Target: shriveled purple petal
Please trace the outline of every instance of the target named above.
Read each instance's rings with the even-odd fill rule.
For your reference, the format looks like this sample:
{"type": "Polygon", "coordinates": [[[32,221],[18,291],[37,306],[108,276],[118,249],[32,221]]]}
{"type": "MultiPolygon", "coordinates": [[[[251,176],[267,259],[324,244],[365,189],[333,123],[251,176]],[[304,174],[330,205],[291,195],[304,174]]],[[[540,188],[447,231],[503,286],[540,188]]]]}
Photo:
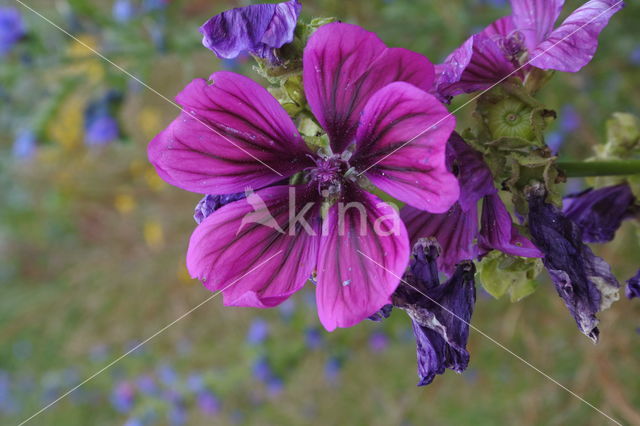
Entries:
{"type": "Polygon", "coordinates": [[[378,311],[372,315],[367,318],[370,320],[376,322],[380,322],[389,317],[391,314],[393,308],[393,304],[389,304],[385,305],[378,311]]]}
{"type": "Polygon", "coordinates": [[[198,225],[211,214],[225,205],[238,200],[245,198],[246,195],[243,191],[242,193],[218,195],[207,195],[200,200],[194,210],[194,219],[198,225]]]}
{"type": "Polygon", "coordinates": [[[526,41],[527,49],[533,50],[551,33],[564,5],[564,0],[511,0],[512,11],[513,11],[512,17],[516,28],[523,34],[526,41]]]}
{"type": "Polygon", "coordinates": [[[512,75],[521,76],[521,72],[516,72],[517,66],[510,56],[514,56],[520,52],[505,48],[509,43],[514,27],[510,17],[505,17],[495,22],[482,32],[471,37],[460,47],[445,59],[444,63],[438,66],[438,77],[435,83],[435,92],[441,100],[447,102],[454,96],[464,93],[468,93],[487,89],[508,76],[512,75]]]}
{"type": "Polygon", "coordinates": [[[582,242],[582,234],[578,226],[569,219],[555,206],[545,201],[546,192],[538,187],[529,192],[529,228],[536,246],[545,254],[543,261],[556,287],[558,293],[573,316],[580,330],[596,343],[598,339],[599,331],[597,327],[598,321],[596,314],[606,309],[619,298],[619,283],[612,274],[609,265],[602,259],[594,255],[590,248],[582,242]]]}
{"type": "Polygon", "coordinates": [[[329,136],[333,152],[340,153],[353,141],[360,116],[367,102],[378,90],[395,81],[404,81],[426,91],[431,88],[434,77],[434,67],[426,57],[411,51],[399,48],[388,48],[376,35],[357,26],[344,23],[332,23],[319,28],[310,39],[304,51],[303,67],[305,92],[312,111],[329,136]]]}
{"type": "Polygon", "coordinates": [[[419,386],[429,385],[437,374],[443,374],[446,367],[460,373],[465,370],[469,361],[469,354],[466,348],[469,332],[469,326],[475,302],[474,264],[468,260],[459,264],[451,278],[440,286],[437,275],[434,276],[437,252],[432,242],[424,239],[414,246],[414,255],[411,262],[411,272],[407,273],[405,282],[401,284],[393,297],[394,305],[404,309],[412,319],[414,332],[417,343],[418,371],[420,379],[419,386]]]}
{"type": "Polygon", "coordinates": [[[481,221],[481,228],[479,236],[479,246],[482,252],[487,252],[494,250],[498,250],[510,255],[524,257],[543,257],[542,253],[525,237],[521,235],[513,222],[510,214],[497,193],[484,197],[483,203],[481,221]]]}
{"type": "Polygon", "coordinates": [[[624,2],[620,0],[590,0],[571,14],[565,21],[533,49],[529,51],[530,65],[543,69],[552,69],[567,72],[576,72],[589,63],[597,50],[599,34],[606,26],[612,16],[624,7],[624,2]]]}
{"type": "Polygon", "coordinates": [[[226,205],[207,217],[195,230],[190,241],[187,256],[187,266],[192,277],[200,279],[209,291],[222,291],[225,305],[230,306],[271,307],[278,305],[303,286],[316,266],[320,231],[320,218],[316,191],[308,191],[302,187],[275,186],[251,193],[246,198],[226,205]],[[290,221],[289,202],[295,207],[294,218],[299,212],[305,221],[306,228],[299,222],[290,221]],[[305,209],[306,203],[314,203],[311,209],[305,209]]]}
{"type": "Polygon", "coordinates": [[[204,24],[199,30],[203,35],[203,45],[214,52],[219,58],[232,59],[238,56],[242,51],[248,51],[275,64],[280,63],[275,50],[293,41],[295,29],[299,15],[302,6],[298,0],[293,0],[277,4],[258,4],[229,10],[213,17],[204,24]]]}
{"type": "Polygon", "coordinates": [[[373,315],[390,302],[390,298],[396,288],[407,265],[409,256],[409,244],[406,230],[395,210],[378,198],[355,187],[347,189],[345,199],[351,203],[358,202],[354,206],[343,205],[343,214],[340,214],[340,204],[334,204],[329,210],[326,216],[327,225],[323,233],[318,260],[316,296],[320,321],[329,332],[338,327],[349,327],[373,315]]]}
{"type": "Polygon", "coordinates": [[[149,158],[161,177],[169,183],[189,191],[207,194],[226,194],[242,192],[247,186],[257,189],[279,181],[313,164],[307,156],[310,153],[291,119],[275,98],[262,87],[248,78],[234,73],[224,71],[213,74],[208,82],[200,78],[189,84],[177,98],[177,102],[185,109],[178,118],[149,144],[148,152],[149,158]]]}
{"type": "Polygon", "coordinates": [[[626,297],[630,299],[635,298],[640,298],[640,271],[639,269],[635,276],[627,281],[627,285],[625,291],[626,297]]]}
{"type": "Polygon", "coordinates": [[[415,244],[422,238],[434,238],[442,248],[442,255],[437,258],[439,270],[448,275],[453,274],[456,266],[461,260],[474,259],[478,256],[478,249],[475,242],[478,232],[478,223],[477,208],[472,208],[467,211],[463,211],[457,202],[447,213],[439,214],[433,214],[407,206],[401,209],[400,215],[407,228],[411,244],[415,244]]]}
{"type": "Polygon", "coordinates": [[[611,241],[623,220],[631,217],[635,198],[628,184],[624,183],[618,185],[600,188],[595,190],[591,189],[565,197],[563,205],[564,214],[581,228],[584,242],[595,243],[601,243],[611,241]]]}
{"type": "Polygon", "coordinates": [[[358,170],[367,170],[366,175],[372,183],[395,198],[410,204],[415,207],[435,213],[446,212],[458,198],[459,186],[455,176],[447,170],[445,162],[445,152],[448,139],[455,127],[455,119],[435,97],[410,84],[402,82],[394,82],[378,91],[369,101],[363,110],[356,136],[356,150],[351,162],[358,170]]]}
{"type": "Polygon", "coordinates": [[[484,161],[482,155],[477,151],[470,147],[455,131],[449,139],[446,152],[446,161],[448,170],[452,172],[458,179],[460,186],[460,196],[458,201],[463,211],[467,211],[472,208],[476,208],[478,202],[484,197],[497,192],[493,182],[493,178],[490,170],[484,161]]]}

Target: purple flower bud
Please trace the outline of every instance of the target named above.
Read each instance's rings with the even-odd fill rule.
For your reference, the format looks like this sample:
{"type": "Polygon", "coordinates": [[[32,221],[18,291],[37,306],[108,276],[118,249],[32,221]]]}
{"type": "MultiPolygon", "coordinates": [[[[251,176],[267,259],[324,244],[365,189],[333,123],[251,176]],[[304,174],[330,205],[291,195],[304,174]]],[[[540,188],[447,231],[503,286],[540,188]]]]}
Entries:
{"type": "Polygon", "coordinates": [[[566,196],[563,205],[563,211],[566,217],[572,221],[581,229],[584,242],[599,243],[611,241],[614,237],[615,233],[621,225],[622,221],[631,217],[636,213],[634,207],[635,199],[628,184],[623,184],[597,189],[588,189],[580,193],[566,196]]]}
{"type": "Polygon", "coordinates": [[[293,41],[295,29],[300,11],[302,7],[298,0],[292,0],[287,2],[276,4],[258,4],[229,10],[213,17],[204,24],[199,30],[203,35],[203,45],[214,52],[220,58],[231,59],[237,57],[242,51],[248,51],[261,58],[269,60],[273,64],[278,64],[280,60],[275,52],[284,45],[293,41]]]}

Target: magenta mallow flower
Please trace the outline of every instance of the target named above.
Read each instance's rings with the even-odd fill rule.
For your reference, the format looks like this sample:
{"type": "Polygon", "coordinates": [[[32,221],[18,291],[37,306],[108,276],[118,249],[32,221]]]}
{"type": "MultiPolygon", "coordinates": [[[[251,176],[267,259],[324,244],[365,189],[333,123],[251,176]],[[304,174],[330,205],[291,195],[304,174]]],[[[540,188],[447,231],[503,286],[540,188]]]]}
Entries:
{"type": "Polygon", "coordinates": [[[247,51],[274,64],[280,63],[276,50],[293,41],[295,29],[299,15],[302,6],[298,0],[292,0],[287,2],[276,4],[258,4],[226,11],[209,19],[199,30],[203,35],[203,45],[214,52],[219,58],[230,59],[237,57],[240,53],[247,51]]]}
{"type": "Polygon", "coordinates": [[[444,283],[440,283],[436,259],[440,252],[440,246],[432,239],[422,239],[415,244],[409,270],[393,297],[393,305],[406,311],[411,318],[417,345],[418,375],[420,379],[418,386],[430,385],[436,375],[444,373],[447,368],[460,373],[467,368],[470,357],[466,348],[469,332],[469,326],[476,298],[474,277],[475,269],[472,261],[464,261],[459,263],[450,279],[444,283]]]}
{"type": "Polygon", "coordinates": [[[564,215],[561,210],[554,205],[546,202],[546,191],[541,187],[534,187],[527,193],[529,208],[528,220],[530,232],[536,245],[544,254],[543,262],[560,296],[574,318],[580,330],[596,343],[599,335],[597,313],[606,309],[619,298],[619,284],[610,267],[603,259],[595,255],[583,241],[582,231],[578,225],[564,215]]]}
{"type": "Polygon", "coordinates": [[[640,215],[640,209],[635,206],[636,200],[628,184],[623,182],[622,184],[595,189],[591,188],[579,193],[566,196],[563,201],[563,211],[566,217],[573,221],[581,229],[584,242],[593,243],[601,243],[611,241],[624,220],[640,215]]]}
{"type": "Polygon", "coordinates": [[[376,35],[351,24],[337,23],[322,26],[310,39],[303,56],[304,87],[311,110],[328,135],[328,148],[315,152],[306,145],[289,116],[273,96],[251,79],[229,72],[217,72],[207,81],[200,79],[190,83],[176,99],[183,108],[181,115],[149,144],[149,158],[161,177],[169,183],[189,191],[207,194],[236,194],[244,191],[247,197],[218,208],[197,227],[191,238],[187,255],[187,269],[211,291],[222,290],[226,306],[274,307],[302,288],[311,275],[315,275],[318,314],[326,330],[351,326],[373,314],[388,303],[409,260],[409,238],[396,210],[368,191],[373,185],[415,208],[442,214],[459,198],[458,182],[445,166],[445,145],[456,123],[443,105],[425,91],[431,87],[435,69],[425,57],[402,48],[387,48],[376,35]],[[283,178],[295,177],[296,185],[280,184],[283,178]]]}
{"type": "Polygon", "coordinates": [[[437,259],[440,270],[448,275],[452,275],[461,260],[472,260],[482,256],[495,249],[511,255],[525,257],[542,257],[541,253],[527,238],[520,234],[513,222],[509,212],[499,196],[494,184],[492,175],[481,154],[468,146],[458,134],[453,133],[447,147],[447,167],[458,176],[460,187],[460,199],[448,212],[437,214],[423,211],[407,205],[401,211],[401,217],[406,225],[412,244],[416,244],[421,238],[436,238],[442,249],[442,253],[437,259]],[[479,227],[478,214],[478,204],[482,200],[482,213],[479,227]]]}
{"type": "Polygon", "coordinates": [[[577,72],[592,60],[598,45],[598,36],[613,15],[624,7],[623,0],[591,0],[576,10],[558,27],[553,29],[562,9],[565,0],[511,0],[512,15],[499,19],[481,32],[472,36],[461,46],[445,59],[444,63],[437,66],[437,76],[434,91],[442,100],[448,100],[455,95],[488,89],[506,77],[512,75],[523,79],[530,67],[567,72],[577,72]]]}

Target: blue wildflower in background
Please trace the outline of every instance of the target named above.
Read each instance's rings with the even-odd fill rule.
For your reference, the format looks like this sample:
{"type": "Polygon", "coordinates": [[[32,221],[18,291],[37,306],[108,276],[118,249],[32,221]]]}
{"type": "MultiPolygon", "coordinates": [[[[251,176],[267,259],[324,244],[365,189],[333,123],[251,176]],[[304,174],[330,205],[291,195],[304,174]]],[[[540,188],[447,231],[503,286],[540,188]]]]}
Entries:
{"type": "Polygon", "coordinates": [[[128,382],[121,382],[116,385],[113,391],[111,397],[111,402],[113,406],[117,411],[121,413],[125,413],[129,412],[133,409],[135,394],[135,389],[133,385],[128,382]]]}
{"type": "Polygon", "coordinates": [[[268,361],[265,357],[259,357],[253,364],[252,368],[252,372],[256,380],[267,383],[272,376],[272,371],[268,361]]]}
{"type": "Polygon", "coordinates": [[[322,333],[319,329],[315,327],[311,327],[306,330],[305,335],[305,340],[306,346],[310,349],[317,349],[322,345],[323,339],[322,333]]]}
{"type": "Polygon", "coordinates": [[[631,53],[629,58],[631,63],[635,65],[640,66],[640,46],[634,48],[631,53]]]}
{"type": "Polygon", "coordinates": [[[378,331],[380,332],[375,332],[370,336],[369,341],[369,346],[373,353],[380,353],[386,350],[389,344],[389,339],[384,332],[378,331]]]}
{"type": "Polygon", "coordinates": [[[269,325],[264,319],[258,318],[252,322],[249,328],[247,335],[247,342],[251,345],[258,345],[264,343],[269,334],[269,325]]]}
{"type": "Polygon", "coordinates": [[[90,146],[94,146],[105,145],[118,139],[121,134],[119,124],[115,114],[122,101],[122,95],[116,91],[109,91],[104,96],[93,102],[89,103],[84,113],[85,127],[85,143],[90,146]]]}
{"type": "Polygon", "coordinates": [[[335,384],[338,382],[343,365],[343,361],[337,357],[332,357],[325,363],[325,377],[327,381],[331,384],[335,384]]]}
{"type": "Polygon", "coordinates": [[[204,390],[199,392],[197,398],[197,406],[199,407],[200,411],[207,415],[211,416],[215,415],[219,413],[221,409],[221,403],[218,397],[212,392],[208,390],[204,390]]]}
{"type": "Polygon", "coordinates": [[[137,11],[135,6],[131,0],[116,0],[113,5],[112,11],[112,15],[115,21],[122,24],[126,23],[130,21],[136,17],[137,11]]]}
{"type": "Polygon", "coordinates": [[[18,42],[26,35],[26,31],[22,16],[17,9],[8,7],[4,8],[0,8],[0,57],[2,57],[9,53],[18,42]]]}
{"type": "Polygon", "coordinates": [[[33,131],[29,129],[21,130],[14,142],[12,150],[12,154],[14,158],[22,160],[31,158],[35,154],[37,147],[36,135],[33,131]]]}

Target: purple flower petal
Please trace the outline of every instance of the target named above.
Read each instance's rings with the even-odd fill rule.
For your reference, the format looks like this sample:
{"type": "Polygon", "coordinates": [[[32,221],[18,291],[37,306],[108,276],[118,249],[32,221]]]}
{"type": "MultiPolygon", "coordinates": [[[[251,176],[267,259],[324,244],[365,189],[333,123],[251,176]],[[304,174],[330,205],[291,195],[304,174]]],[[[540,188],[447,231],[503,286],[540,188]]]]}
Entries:
{"type": "Polygon", "coordinates": [[[595,190],[589,189],[578,194],[570,195],[564,198],[564,214],[581,228],[584,242],[595,243],[601,243],[613,240],[615,233],[621,225],[622,221],[632,216],[632,207],[636,201],[628,184],[624,184],[606,187],[595,190]]]}
{"type": "Polygon", "coordinates": [[[576,72],[590,62],[594,55],[598,45],[598,36],[608,23],[610,18],[624,7],[624,2],[620,0],[590,0],[571,14],[564,22],[530,52],[530,64],[540,69],[552,69],[567,72],[576,72]]]}
{"type": "MultiPolygon", "coordinates": [[[[485,90],[516,71],[517,67],[508,55],[514,53],[510,50],[505,50],[503,41],[508,40],[514,28],[510,17],[505,17],[493,23],[482,32],[471,37],[461,46],[445,59],[444,63],[438,66],[438,77],[435,84],[435,91],[442,101],[448,101],[454,96],[464,93],[469,93],[481,90],[485,90]]],[[[516,73],[515,76],[521,76],[521,73],[516,73]]]]}
{"type": "Polygon", "coordinates": [[[407,83],[395,82],[378,91],[368,102],[364,109],[356,135],[357,150],[351,162],[359,170],[368,170],[366,174],[372,183],[395,198],[408,203],[415,207],[435,213],[446,212],[458,198],[459,190],[457,179],[446,169],[445,154],[448,139],[455,126],[455,118],[449,114],[446,108],[431,95],[407,83]]]}
{"type": "Polygon", "coordinates": [[[493,177],[490,170],[483,159],[482,154],[472,148],[455,132],[454,132],[449,139],[446,152],[447,169],[455,174],[459,182],[460,188],[460,196],[458,201],[463,211],[467,211],[472,208],[476,208],[477,204],[483,197],[493,194],[497,192],[493,182],[493,177]]]}
{"type": "Polygon", "coordinates": [[[302,7],[298,0],[294,0],[277,4],[260,4],[229,10],[213,17],[204,24],[199,30],[203,35],[203,45],[214,52],[220,58],[231,59],[237,57],[242,51],[248,51],[275,64],[280,63],[275,50],[293,41],[295,29],[301,8],[302,7]]]}
{"type": "Polygon", "coordinates": [[[393,297],[394,305],[404,309],[412,319],[413,328],[417,343],[418,371],[420,379],[419,386],[427,385],[432,382],[436,374],[443,374],[446,367],[460,373],[465,370],[469,361],[469,354],[466,348],[469,332],[469,326],[475,302],[474,266],[472,262],[466,261],[459,264],[453,275],[447,282],[440,284],[435,266],[438,250],[432,241],[422,240],[414,246],[411,272],[406,275],[406,282],[401,284],[393,297]]]}
{"type": "Polygon", "coordinates": [[[213,74],[208,82],[202,79],[198,79],[189,84],[176,99],[185,110],[171,125],[151,142],[148,149],[149,158],[161,177],[169,183],[189,191],[207,194],[228,194],[241,192],[247,187],[260,188],[292,175],[310,165],[309,151],[290,118],[275,98],[262,87],[248,78],[234,73],[222,71],[213,74]]]}
{"type": "Polygon", "coordinates": [[[482,251],[488,252],[494,249],[501,251],[509,255],[533,258],[543,257],[542,253],[525,237],[520,234],[513,222],[510,214],[497,193],[484,197],[481,221],[482,225],[479,237],[479,246],[482,251]]]}
{"type": "Polygon", "coordinates": [[[327,232],[323,232],[318,263],[318,283],[316,289],[316,297],[320,321],[329,332],[338,327],[349,327],[373,315],[391,301],[390,297],[396,288],[408,262],[409,250],[407,232],[396,211],[378,198],[357,188],[349,188],[345,199],[359,204],[352,207],[343,206],[343,215],[339,213],[340,205],[334,204],[329,210],[327,216],[327,232]]]}
{"type": "Polygon", "coordinates": [[[314,191],[306,191],[298,187],[276,186],[249,194],[247,198],[229,204],[212,214],[197,227],[191,238],[187,255],[187,267],[193,277],[202,280],[206,288],[213,292],[223,290],[224,303],[228,306],[272,307],[281,303],[302,287],[315,268],[320,234],[319,214],[316,209],[305,209],[306,202],[316,202],[314,191]],[[289,215],[290,191],[297,190],[291,200],[294,205],[296,214],[301,213],[308,229],[301,225],[301,221],[291,221],[289,215]]]}
{"type": "Polygon", "coordinates": [[[628,280],[625,292],[627,298],[631,299],[636,297],[640,298],[640,271],[639,269],[635,276],[628,280]]]}
{"type": "Polygon", "coordinates": [[[551,33],[564,5],[564,0],[511,0],[511,4],[513,12],[512,16],[515,26],[525,36],[526,46],[530,51],[534,49],[551,33]]]}
{"type": "Polygon", "coordinates": [[[472,208],[467,211],[463,211],[457,202],[447,213],[439,214],[433,214],[407,206],[401,209],[400,215],[406,226],[410,237],[411,244],[416,244],[421,238],[434,238],[442,248],[442,255],[437,258],[438,266],[441,271],[448,275],[453,274],[456,266],[461,260],[474,259],[479,255],[475,241],[478,231],[478,225],[477,208],[472,208]]]}
{"type": "Polygon", "coordinates": [[[333,152],[340,153],[353,141],[360,115],[367,102],[378,90],[395,81],[406,81],[426,91],[430,89],[434,79],[434,67],[427,58],[419,54],[400,48],[387,48],[376,35],[357,26],[343,23],[334,23],[320,27],[310,39],[304,51],[303,68],[306,96],[312,111],[329,136],[333,152]]]}
{"type": "Polygon", "coordinates": [[[597,313],[606,309],[619,297],[619,283],[612,274],[609,265],[602,259],[594,255],[590,248],[582,242],[582,234],[578,226],[569,219],[555,206],[545,201],[546,194],[539,189],[533,189],[529,195],[529,228],[536,245],[545,255],[543,261],[556,287],[558,293],[573,316],[580,330],[596,343],[599,335],[597,313]]]}

